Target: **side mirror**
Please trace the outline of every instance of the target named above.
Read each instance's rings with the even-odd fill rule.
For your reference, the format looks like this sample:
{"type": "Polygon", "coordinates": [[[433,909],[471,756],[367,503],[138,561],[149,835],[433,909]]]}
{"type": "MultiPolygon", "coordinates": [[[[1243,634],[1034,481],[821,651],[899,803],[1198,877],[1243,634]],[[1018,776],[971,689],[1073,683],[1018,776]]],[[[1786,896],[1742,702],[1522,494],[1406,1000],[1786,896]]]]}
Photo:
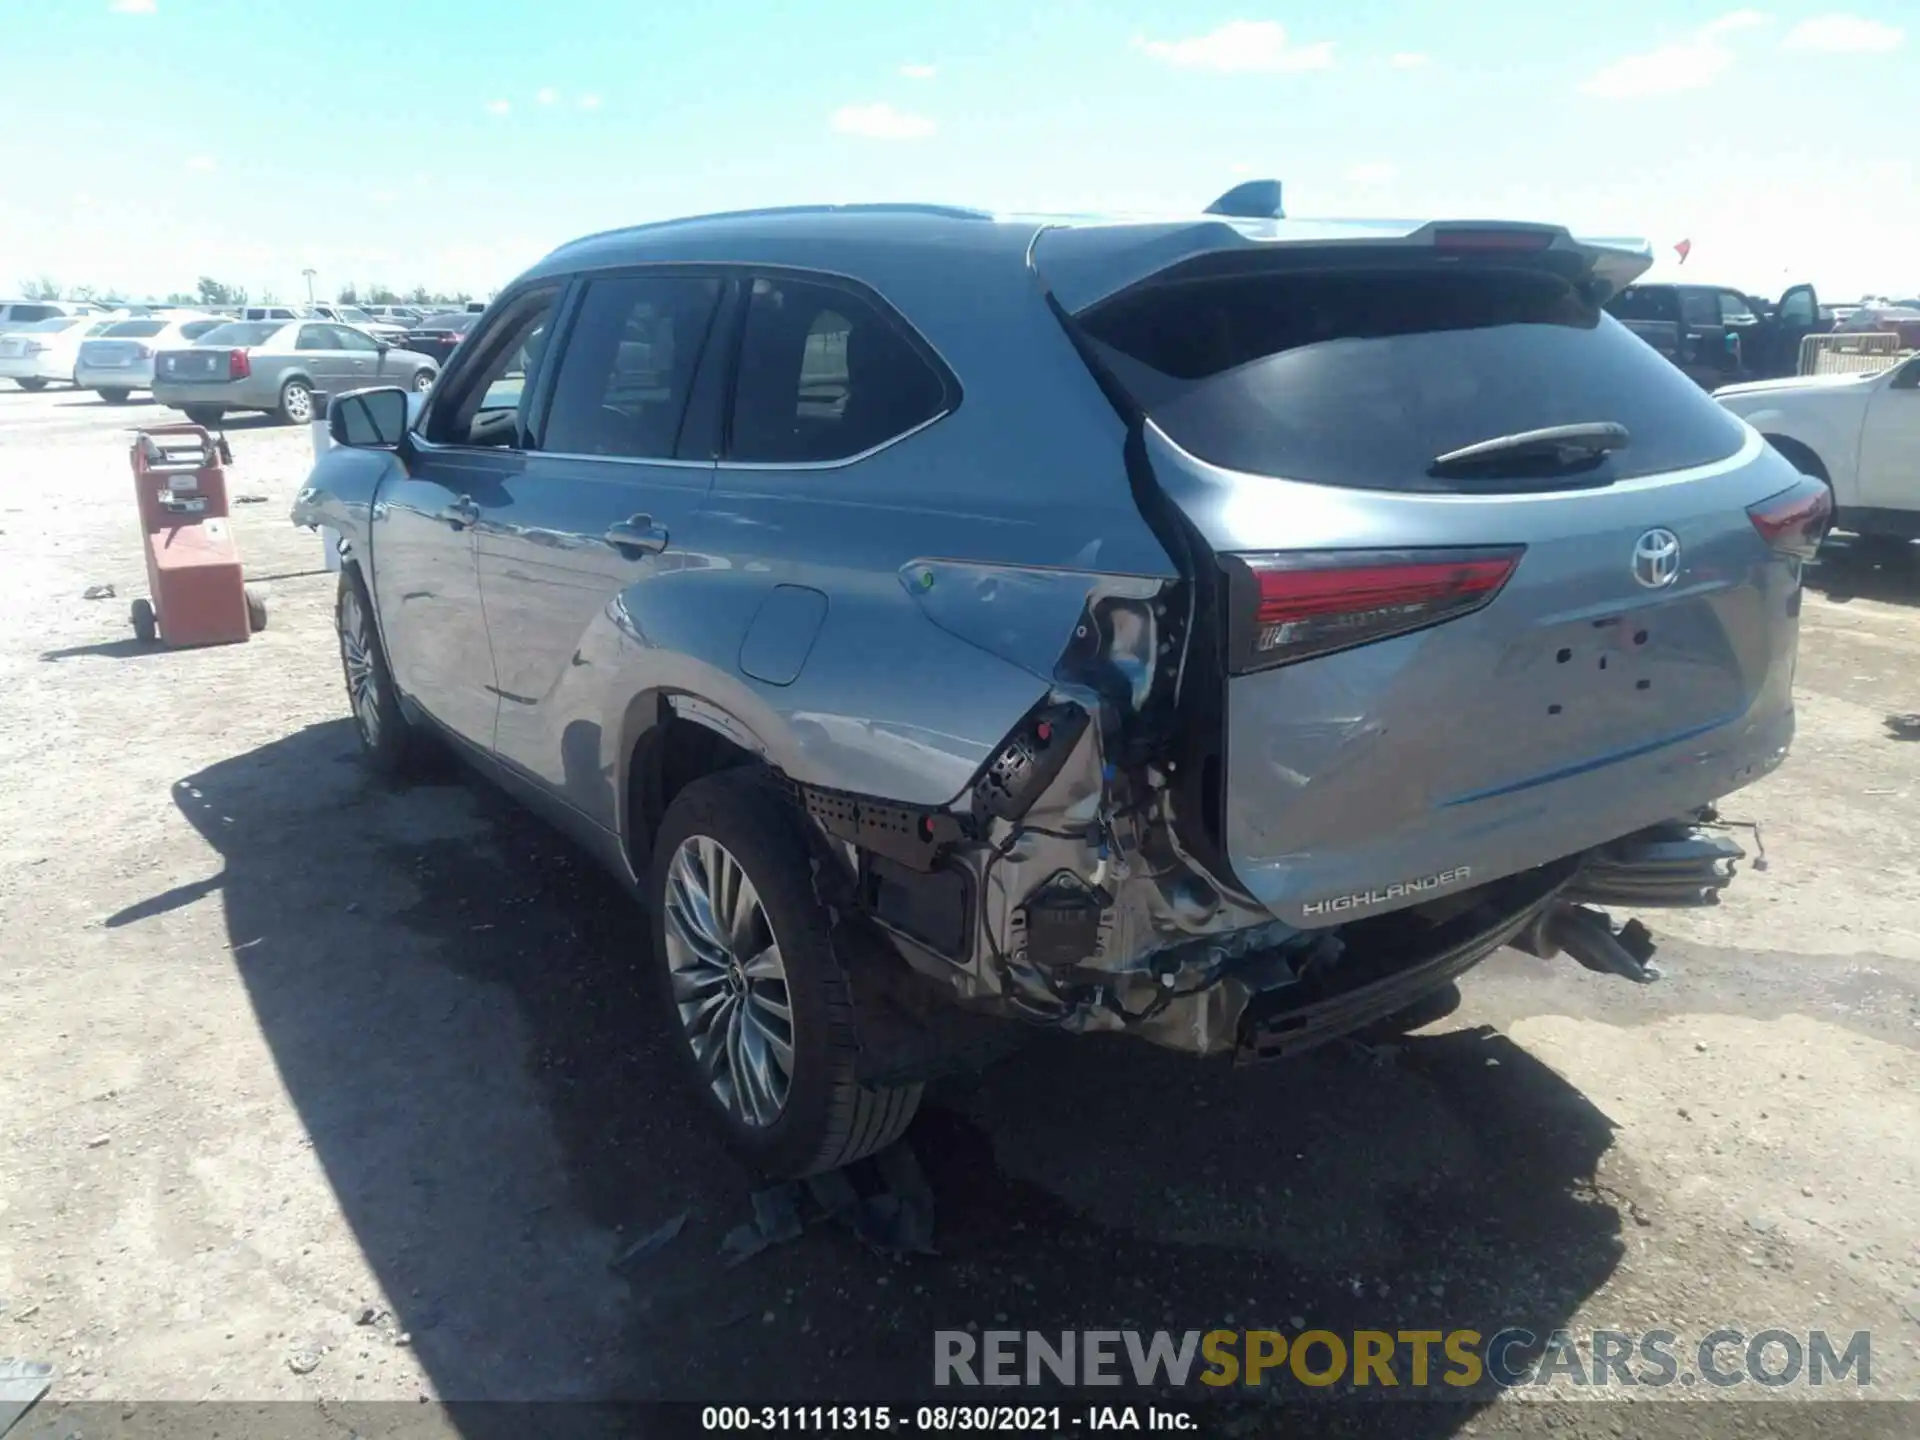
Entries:
{"type": "Polygon", "coordinates": [[[380,339],[376,339],[376,348],[379,354],[384,355],[390,351],[392,347],[391,343],[385,340],[380,339]]]}
{"type": "Polygon", "coordinates": [[[349,392],[331,400],[328,410],[329,433],[336,444],[356,448],[386,449],[399,446],[408,430],[409,393],[400,387],[377,387],[349,392]]]}

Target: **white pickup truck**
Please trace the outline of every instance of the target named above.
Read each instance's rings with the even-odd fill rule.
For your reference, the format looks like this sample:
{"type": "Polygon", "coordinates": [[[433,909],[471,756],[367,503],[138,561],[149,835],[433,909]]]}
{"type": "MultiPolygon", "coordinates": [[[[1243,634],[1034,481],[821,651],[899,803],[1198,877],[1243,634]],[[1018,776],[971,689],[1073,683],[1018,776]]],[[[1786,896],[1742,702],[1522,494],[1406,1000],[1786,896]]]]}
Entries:
{"type": "Polygon", "coordinates": [[[1713,392],[1718,402],[1753,425],[1802,472],[1827,482],[1834,495],[1838,527],[1861,536],[1903,541],[1920,538],[1920,355],[1913,354],[1874,374],[1809,376],[1731,385],[1713,392]]]}

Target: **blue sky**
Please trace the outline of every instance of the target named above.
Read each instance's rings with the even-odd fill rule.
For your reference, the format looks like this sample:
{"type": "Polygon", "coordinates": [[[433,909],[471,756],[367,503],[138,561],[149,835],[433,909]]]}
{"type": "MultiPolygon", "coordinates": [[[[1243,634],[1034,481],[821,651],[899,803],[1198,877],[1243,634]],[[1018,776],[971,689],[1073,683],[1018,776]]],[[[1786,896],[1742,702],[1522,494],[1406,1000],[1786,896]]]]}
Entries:
{"type": "Polygon", "coordinates": [[[1674,242],[1694,242],[1685,274],[1769,293],[1808,277],[1836,298],[1920,290],[1920,156],[1912,97],[1920,88],[1912,0],[1767,6],[1616,0],[1601,6],[1514,0],[1202,4],[778,0],[522,1],[0,0],[0,56],[8,119],[0,129],[0,296],[36,275],[145,293],[188,287],[202,273],[295,297],[311,265],[324,292],[351,281],[489,291],[554,244],[594,229],[701,210],[816,200],[936,199],[1013,209],[1193,210],[1249,174],[1282,177],[1294,215],[1488,216],[1553,220],[1593,233],[1646,235],[1675,272],[1674,242]]]}

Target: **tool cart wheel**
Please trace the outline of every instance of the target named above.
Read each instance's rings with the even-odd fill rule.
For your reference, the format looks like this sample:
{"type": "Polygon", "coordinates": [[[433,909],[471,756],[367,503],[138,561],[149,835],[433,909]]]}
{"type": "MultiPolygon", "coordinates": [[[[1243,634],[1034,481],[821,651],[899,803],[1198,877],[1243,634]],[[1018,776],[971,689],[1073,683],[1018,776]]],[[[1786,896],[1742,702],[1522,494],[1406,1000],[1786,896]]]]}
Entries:
{"type": "Polygon", "coordinates": [[[267,628],[268,614],[265,597],[253,587],[247,585],[245,592],[250,632],[257,633],[267,628]]]}
{"type": "Polygon", "coordinates": [[[156,639],[158,634],[156,613],[149,599],[143,597],[136,599],[131,603],[130,612],[131,623],[137,637],[143,643],[152,644],[156,639]]]}

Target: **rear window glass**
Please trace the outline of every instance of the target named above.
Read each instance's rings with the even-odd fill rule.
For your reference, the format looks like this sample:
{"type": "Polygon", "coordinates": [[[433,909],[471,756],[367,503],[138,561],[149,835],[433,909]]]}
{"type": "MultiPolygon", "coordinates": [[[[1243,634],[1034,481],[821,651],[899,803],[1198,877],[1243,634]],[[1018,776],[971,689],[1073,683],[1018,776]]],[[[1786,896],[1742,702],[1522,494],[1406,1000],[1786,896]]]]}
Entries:
{"type": "Polygon", "coordinates": [[[1558,277],[1512,269],[1296,271],[1154,283],[1128,291],[1084,314],[1081,322],[1142,406],[1182,449],[1226,468],[1365,490],[1457,489],[1427,474],[1436,457],[1480,442],[1549,427],[1596,422],[1624,425],[1631,439],[1584,476],[1589,485],[1705,464],[1734,454],[1744,441],[1742,425],[1650,347],[1558,277]]]}
{"type": "Polygon", "coordinates": [[[189,340],[194,340],[221,326],[223,322],[216,320],[197,320],[182,324],[179,328],[179,332],[182,337],[189,340]]]}
{"type": "Polygon", "coordinates": [[[415,328],[421,330],[440,330],[464,333],[478,317],[475,313],[453,312],[430,316],[417,322],[415,328]]]}
{"type": "Polygon", "coordinates": [[[219,325],[201,334],[196,343],[213,346],[248,347],[262,344],[285,327],[279,321],[251,321],[219,325]]]}
{"type": "Polygon", "coordinates": [[[159,334],[166,326],[166,322],[155,320],[134,320],[120,322],[109,326],[103,333],[110,338],[144,338],[159,334]]]}
{"type": "Polygon", "coordinates": [[[1607,304],[1606,310],[1620,319],[1653,322],[1678,320],[1678,309],[1673,292],[1663,287],[1630,287],[1623,290],[1607,304]]]}

